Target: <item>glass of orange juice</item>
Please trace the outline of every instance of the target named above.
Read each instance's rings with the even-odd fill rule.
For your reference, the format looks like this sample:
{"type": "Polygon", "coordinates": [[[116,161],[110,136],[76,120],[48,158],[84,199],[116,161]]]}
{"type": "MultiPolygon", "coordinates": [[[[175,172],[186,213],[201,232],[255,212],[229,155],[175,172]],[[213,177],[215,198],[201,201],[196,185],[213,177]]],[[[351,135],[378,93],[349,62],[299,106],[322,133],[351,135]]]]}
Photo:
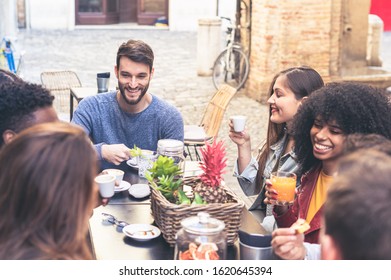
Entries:
{"type": "Polygon", "coordinates": [[[281,206],[293,204],[295,197],[296,180],[297,178],[296,174],[291,172],[277,171],[272,173],[270,178],[271,180],[273,190],[274,188],[277,192],[277,199],[273,204],[277,205],[281,205],[281,206]]]}

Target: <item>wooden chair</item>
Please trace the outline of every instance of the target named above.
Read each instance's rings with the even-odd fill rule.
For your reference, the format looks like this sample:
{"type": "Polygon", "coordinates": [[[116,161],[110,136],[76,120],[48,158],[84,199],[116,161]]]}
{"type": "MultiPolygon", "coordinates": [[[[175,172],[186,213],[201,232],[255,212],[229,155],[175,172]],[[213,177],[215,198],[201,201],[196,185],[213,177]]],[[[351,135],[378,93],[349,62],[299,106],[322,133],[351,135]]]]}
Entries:
{"type": "Polygon", "coordinates": [[[64,114],[69,114],[70,110],[70,88],[75,87],[81,87],[82,85],[76,73],[72,71],[66,70],[60,71],[48,71],[42,72],[40,76],[42,85],[49,90],[55,96],[54,103],[54,107],[59,115],[64,114]]]}
{"type": "Polygon", "coordinates": [[[229,103],[237,91],[236,89],[228,85],[223,85],[213,96],[209,102],[205,110],[200,125],[185,125],[184,130],[184,143],[191,160],[193,160],[192,154],[189,147],[193,147],[196,158],[196,160],[200,161],[201,157],[198,151],[198,148],[204,146],[206,141],[212,141],[217,137],[221,124],[224,114],[229,103]]]}

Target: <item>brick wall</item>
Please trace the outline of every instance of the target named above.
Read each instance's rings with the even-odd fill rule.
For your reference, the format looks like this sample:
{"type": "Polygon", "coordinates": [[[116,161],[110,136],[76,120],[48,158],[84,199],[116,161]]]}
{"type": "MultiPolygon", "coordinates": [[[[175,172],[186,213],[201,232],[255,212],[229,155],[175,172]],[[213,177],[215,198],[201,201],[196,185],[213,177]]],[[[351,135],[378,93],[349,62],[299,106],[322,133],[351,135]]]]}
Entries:
{"type": "Polygon", "coordinates": [[[335,75],[337,76],[340,62],[340,52],[341,4],[342,0],[324,0],[320,1],[306,0],[258,0],[252,2],[251,44],[250,65],[251,65],[249,78],[246,84],[245,92],[250,97],[264,103],[267,99],[267,93],[272,77],[278,72],[289,67],[301,65],[308,65],[317,70],[327,82],[335,75]]]}

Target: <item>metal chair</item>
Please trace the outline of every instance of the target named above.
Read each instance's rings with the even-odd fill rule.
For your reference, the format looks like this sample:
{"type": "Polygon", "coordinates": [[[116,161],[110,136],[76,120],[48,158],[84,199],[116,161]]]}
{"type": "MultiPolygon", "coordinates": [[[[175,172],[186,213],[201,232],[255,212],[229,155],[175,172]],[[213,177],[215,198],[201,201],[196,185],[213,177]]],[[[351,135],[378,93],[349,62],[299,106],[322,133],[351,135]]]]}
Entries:
{"type": "Polygon", "coordinates": [[[237,91],[236,89],[228,85],[223,85],[213,96],[209,102],[204,112],[201,122],[198,126],[196,125],[185,125],[184,130],[184,143],[190,158],[193,162],[193,157],[189,147],[193,147],[196,159],[196,160],[200,161],[201,157],[198,151],[198,148],[204,146],[206,141],[212,142],[214,138],[216,138],[218,134],[225,111],[229,103],[237,91]]]}
{"type": "Polygon", "coordinates": [[[42,72],[40,76],[42,85],[46,88],[55,96],[54,103],[54,107],[58,114],[69,114],[70,110],[74,110],[70,106],[70,88],[75,87],[81,87],[82,85],[76,73],[72,71],[66,70],[62,70],[60,71],[48,71],[42,72]]]}

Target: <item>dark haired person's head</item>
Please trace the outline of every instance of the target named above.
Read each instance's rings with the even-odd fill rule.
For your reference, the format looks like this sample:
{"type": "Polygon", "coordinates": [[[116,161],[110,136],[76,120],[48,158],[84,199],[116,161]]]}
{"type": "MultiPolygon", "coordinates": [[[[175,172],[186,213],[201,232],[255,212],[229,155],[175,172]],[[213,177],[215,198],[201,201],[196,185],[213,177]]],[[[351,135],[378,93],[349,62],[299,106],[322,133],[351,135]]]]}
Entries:
{"type": "Polygon", "coordinates": [[[391,159],[388,144],[387,152],[382,152],[382,149],[362,148],[341,158],[339,162],[339,173],[330,187],[324,207],[324,223],[323,232],[320,239],[321,243],[322,259],[369,260],[382,260],[391,259],[391,217],[388,212],[391,207],[391,159]]]}
{"type": "Polygon", "coordinates": [[[344,146],[344,155],[356,151],[360,149],[366,149],[378,147],[382,150],[386,144],[386,143],[391,144],[391,140],[382,135],[377,134],[373,133],[368,134],[358,133],[355,133],[347,135],[344,146]]]}
{"type": "Polygon", "coordinates": [[[140,40],[133,40],[131,39],[124,43],[122,43],[117,52],[116,65],[118,69],[120,67],[121,59],[122,57],[126,57],[134,62],[146,64],[149,68],[150,72],[152,72],[154,59],[154,54],[150,46],[144,42],[140,40]]]}
{"type": "Polygon", "coordinates": [[[313,155],[313,145],[310,133],[311,129],[319,123],[335,126],[345,135],[356,133],[368,134],[373,133],[381,135],[391,140],[391,106],[386,95],[382,90],[363,84],[347,82],[341,83],[332,83],[328,84],[311,94],[299,109],[292,126],[291,133],[293,134],[295,142],[295,151],[303,172],[307,171],[321,161],[313,155]]]}
{"type": "Polygon", "coordinates": [[[88,232],[88,221],[97,202],[98,190],[93,178],[97,175],[97,156],[86,133],[79,127],[63,122],[54,122],[35,125],[19,133],[12,142],[4,146],[0,153],[0,211],[2,215],[0,222],[0,259],[92,259],[91,253],[86,239],[88,232]]]}
{"type": "Polygon", "coordinates": [[[301,104],[302,100],[310,95],[314,91],[320,88],[324,85],[323,79],[317,71],[310,67],[304,66],[299,66],[286,69],[275,75],[271,83],[269,90],[269,98],[267,102],[270,106],[269,111],[269,116],[268,139],[273,139],[273,143],[283,136],[284,128],[289,125],[301,104]]]}
{"type": "Polygon", "coordinates": [[[269,91],[269,96],[273,95],[274,91],[273,89],[277,79],[282,76],[286,77],[285,81],[286,85],[294,94],[297,100],[310,95],[314,91],[322,87],[324,84],[323,80],[319,73],[314,69],[310,67],[306,66],[300,66],[288,68],[282,71],[275,75],[270,86],[269,91]]]}
{"type": "Polygon", "coordinates": [[[0,147],[9,142],[10,142],[15,135],[24,129],[38,123],[58,121],[57,115],[53,107],[53,97],[48,90],[37,84],[22,82],[15,83],[10,83],[0,84],[0,147]]]}
{"type": "MultiPolygon", "coordinates": [[[[119,105],[122,109],[126,110],[129,105],[138,105],[143,99],[145,103],[150,97],[146,96],[154,70],[153,65],[154,55],[152,50],[149,45],[142,41],[138,40],[130,40],[120,46],[117,53],[117,64],[114,69],[118,82],[118,87],[120,92],[119,101],[119,105]]],[[[146,105],[139,105],[140,107],[146,105]]]]}

